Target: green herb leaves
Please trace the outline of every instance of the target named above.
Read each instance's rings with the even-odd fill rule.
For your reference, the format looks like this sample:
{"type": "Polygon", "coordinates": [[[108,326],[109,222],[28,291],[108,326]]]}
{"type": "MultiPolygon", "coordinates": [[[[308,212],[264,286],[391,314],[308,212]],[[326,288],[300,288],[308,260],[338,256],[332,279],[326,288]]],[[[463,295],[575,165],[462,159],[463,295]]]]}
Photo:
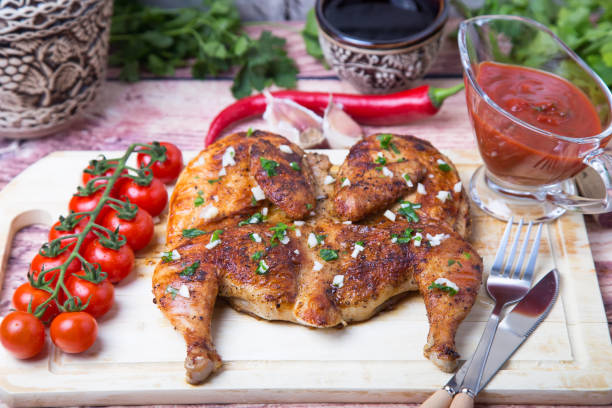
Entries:
{"type": "Polygon", "coordinates": [[[441,283],[433,282],[428,288],[428,289],[433,290],[437,289],[442,291],[447,292],[452,296],[456,295],[458,292],[458,290],[451,286],[447,286],[445,283],[441,283]]]}
{"type": "Polygon", "coordinates": [[[290,165],[291,168],[296,171],[300,171],[301,169],[301,168],[297,162],[291,162],[290,165]]]}
{"type": "Polygon", "coordinates": [[[400,208],[398,211],[399,214],[403,216],[409,221],[415,222],[415,223],[419,221],[419,216],[416,214],[415,209],[420,209],[422,204],[417,204],[406,201],[400,201],[400,208]]]}
{"type": "Polygon", "coordinates": [[[338,252],[335,250],[325,248],[320,250],[319,255],[322,259],[329,262],[338,259],[338,252]]]}
{"type": "Polygon", "coordinates": [[[202,195],[203,194],[202,191],[197,191],[197,196],[194,200],[194,203],[193,203],[195,207],[201,206],[205,201],[202,195]]]}
{"type": "Polygon", "coordinates": [[[279,86],[290,88],[295,85],[297,70],[294,62],[284,50],[285,40],[264,31],[258,39],[252,39],[242,32],[240,18],[237,9],[230,0],[206,0],[204,9],[188,8],[165,9],[144,5],[132,0],[115,0],[114,13],[110,38],[113,52],[110,58],[110,65],[121,67],[120,79],[131,81],[139,80],[141,70],[145,69],[157,76],[173,75],[176,68],[191,64],[192,76],[198,78],[217,75],[235,66],[240,67],[231,90],[236,98],[248,96],[253,88],[260,90],[274,83],[279,86]]]}
{"type": "Polygon", "coordinates": [[[392,142],[392,135],[390,134],[380,134],[377,136],[377,140],[379,140],[381,148],[387,150],[391,149],[394,153],[399,154],[400,154],[400,152],[396,145],[392,142]]]}
{"type": "Polygon", "coordinates": [[[182,270],[179,274],[181,276],[192,276],[197,270],[200,266],[200,261],[195,261],[194,263],[189,266],[188,266],[182,270]]]}
{"type": "Polygon", "coordinates": [[[201,230],[196,228],[193,228],[189,229],[183,229],[182,232],[182,236],[186,238],[193,238],[206,234],[206,231],[201,230]]]}
{"type": "Polygon", "coordinates": [[[306,22],[304,28],[301,33],[305,44],[306,52],[313,57],[321,62],[327,68],[329,68],[324,58],[323,52],[322,52],[318,38],[318,27],[317,23],[314,9],[311,9],[307,15],[306,22]]]}
{"type": "Polygon", "coordinates": [[[273,160],[270,160],[263,157],[260,157],[260,161],[262,168],[266,172],[269,177],[275,176],[277,174],[276,170],[279,165],[279,163],[273,160]]]}
{"type": "Polygon", "coordinates": [[[250,217],[246,220],[241,221],[238,225],[241,226],[260,223],[264,220],[264,216],[260,213],[255,213],[250,217]]]}

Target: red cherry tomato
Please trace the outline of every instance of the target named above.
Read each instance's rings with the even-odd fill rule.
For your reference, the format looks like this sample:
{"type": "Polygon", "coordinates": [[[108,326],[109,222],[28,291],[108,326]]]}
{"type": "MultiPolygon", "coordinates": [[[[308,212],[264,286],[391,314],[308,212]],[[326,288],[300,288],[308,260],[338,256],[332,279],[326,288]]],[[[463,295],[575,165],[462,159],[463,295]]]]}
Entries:
{"type": "Polygon", "coordinates": [[[72,312],[62,313],[55,318],[51,324],[50,329],[51,338],[54,344],[63,351],[67,353],[80,353],[85,351],[93,345],[97,337],[98,328],[96,320],[90,314],[81,311],[79,312],[72,312]]]}
{"type": "Polygon", "coordinates": [[[92,211],[96,207],[100,200],[103,194],[103,190],[99,190],[94,193],[88,196],[83,196],[73,195],[69,203],[69,210],[76,212],[85,212],[92,211]]]}
{"type": "Polygon", "coordinates": [[[131,203],[138,205],[138,207],[147,211],[152,217],[159,215],[164,209],[168,200],[168,195],[163,183],[154,177],[149,186],[141,186],[131,179],[122,184],[119,194],[121,198],[128,197],[131,203]]]}
{"type": "Polygon", "coordinates": [[[101,224],[114,232],[119,227],[119,233],[125,236],[128,244],[135,252],[147,246],[153,237],[154,233],[154,223],[150,213],[139,208],[134,219],[128,220],[119,218],[119,214],[116,210],[112,209],[105,216],[101,224]]]}
{"type": "MultiPolygon", "coordinates": [[[[53,268],[58,267],[68,260],[69,255],[70,257],[71,250],[69,249],[54,257],[46,257],[40,254],[41,253],[36,254],[31,263],[30,267],[30,271],[33,275],[35,281],[37,280],[40,273],[43,269],[46,271],[53,268]]],[[[71,274],[80,270],[81,268],[81,262],[76,258],[71,261],[66,270],[65,278],[71,274]]],[[[46,282],[50,282],[55,283],[59,274],[59,268],[46,274],[44,280],[46,282]]]]}
{"type": "Polygon", "coordinates": [[[107,278],[99,283],[95,283],[79,278],[79,276],[85,276],[85,271],[81,271],[76,274],[71,275],[66,282],[66,287],[73,296],[79,298],[84,306],[89,301],[88,305],[83,311],[88,313],[97,319],[108,312],[114,303],[114,287],[107,278]]]}
{"type": "Polygon", "coordinates": [[[8,314],[2,321],[0,325],[0,341],[5,348],[18,359],[27,359],[38,355],[44,346],[45,338],[45,329],[43,323],[32,314],[21,311],[15,311],[8,314]]]}
{"type": "MultiPolygon", "coordinates": [[[[44,290],[32,287],[28,281],[17,288],[12,297],[13,304],[16,310],[26,312],[28,311],[28,307],[31,301],[31,312],[34,313],[39,305],[45,302],[51,295],[50,293],[44,290]]],[[[45,312],[40,318],[41,321],[46,322],[50,322],[53,318],[59,314],[59,310],[55,301],[52,301],[47,304],[45,312]]]]}
{"type": "MultiPolygon", "coordinates": [[[[82,217],[77,224],[73,229],[68,231],[58,230],[55,228],[61,225],[61,221],[57,221],[51,228],[49,234],[49,241],[52,241],[58,238],[66,235],[79,234],[82,232],[88,222],[89,217],[82,217]]],[[[83,248],[91,241],[96,238],[96,236],[91,229],[86,236],[80,248],[83,248]]],[[[77,237],[73,237],[62,240],[62,246],[70,245],[77,241],[77,237]]]]}
{"type": "MultiPolygon", "coordinates": [[[[173,182],[178,178],[183,166],[183,160],[181,151],[179,150],[177,146],[171,143],[164,142],[160,142],[160,145],[166,147],[166,160],[163,162],[156,162],[151,167],[154,177],[167,184],[173,182]]],[[[137,162],[139,167],[143,167],[149,164],[152,158],[147,154],[139,153],[137,157],[137,162]]]]}
{"type": "MultiPolygon", "coordinates": [[[[100,175],[93,175],[84,171],[83,170],[82,177],[83,185],[85,185],[93,178],[102,176],[106,177],[110,177],[114,174],[115,168],[110,168],[100,175]]],[[[111,196],[116,197],[118,193],[121,184],[125,179],[120,177],[116,182],[111,193],[111,196]]],[[[102,185],[107,184],[107,180],[99,180],[94,183],[94,186],[102,185]]],[[[124,169],[121,174],[128,174],[127,170],[124,169]]],[[[93,168],[90,164],[85,169],[91,169],[93,168]]],[[[111,163],[116,163],[116,161],[111,161],[111,163]]]]}
{"type": "Polygon", "coordinates": [[[130,272],[134,263],[134,254],[130,246],[126,244],[122,246],[117,250],[111,249],[103,246],[97,238],[87,246],[83,255],[87,261],[93,264],[98,263],[103,271],[108,274],[108,280],[112,283],[117,283],[126,277],[130,272]]]}

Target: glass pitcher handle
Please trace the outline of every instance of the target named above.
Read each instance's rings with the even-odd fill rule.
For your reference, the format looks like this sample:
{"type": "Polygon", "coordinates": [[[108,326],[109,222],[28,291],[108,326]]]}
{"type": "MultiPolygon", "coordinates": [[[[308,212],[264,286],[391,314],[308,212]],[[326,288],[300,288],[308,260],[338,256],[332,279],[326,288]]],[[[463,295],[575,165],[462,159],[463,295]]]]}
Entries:
{"type": "Polygon", "coordinates": [[[547,200],[561,207],[569,210],[587,214],[596,214],[612,212],[612,157],[609,153],[605,153],[602,149],[598,149],[585,158],[584,163],[590,167],[598,174],[602,181],[605,188],[605,196],[602,198],[590,198],[572,195],[561,192],[548,193],[547,200]]]}

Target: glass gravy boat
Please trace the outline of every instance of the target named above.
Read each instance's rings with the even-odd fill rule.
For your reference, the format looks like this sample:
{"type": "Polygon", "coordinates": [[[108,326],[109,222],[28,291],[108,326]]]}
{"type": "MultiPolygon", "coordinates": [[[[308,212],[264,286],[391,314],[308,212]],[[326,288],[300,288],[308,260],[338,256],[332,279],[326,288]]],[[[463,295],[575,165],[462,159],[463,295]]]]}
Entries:
{"type": "Polygon", "coordinates": [[[470,182],[469,193],[476,205],[489,214],[501,219],[507,219],[512,216],[538,222],[555,219],[568,210],[584,213],[599,213],[612,211],[612,156],[603,150],[612,136],[612,95],[603,81],[566,45],[552,32],[544,26],[530,19],[514,16],[480,16],[466,20],[460,24],[458,40],[466,87],[467,106],[481,156],[485,164],[476,170],[470,182]],[[602,130],[599,134],[582,137],[570,137],[556,134],[523,121],[498,105],[481,87],[477,81],[478,68],[486,61],[537,69],[565,79],[581,90],[594,106],[602,130]],[[599,197],[582,197],[577,195],[573,178],[587,167],[591,167],[601,178],[603,186],[599,197]],[[544,51],[537,55],[525,55],[525,43],[540,42],[544,51]]]}

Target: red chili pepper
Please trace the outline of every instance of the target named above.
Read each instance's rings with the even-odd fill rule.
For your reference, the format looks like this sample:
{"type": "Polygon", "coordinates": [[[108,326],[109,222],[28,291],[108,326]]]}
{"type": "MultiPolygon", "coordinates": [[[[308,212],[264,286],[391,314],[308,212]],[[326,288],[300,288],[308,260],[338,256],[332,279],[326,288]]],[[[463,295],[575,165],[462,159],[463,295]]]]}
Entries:
{"type": "MultiPolygon", "coordinates": [[[[437,112],[445,99],[463,89],[464,85],[460,84],[450,88],[434,88],[426,85],[395,93],[383,95],[369,95],[332,93],[334,102],[341,104],[344,111],[359,123],[367,125],[397,125],[433,115],[437,112]]],[[[263,115],[267,102],[264,94],[257,94],[239,100],[225,108],[213,119],[205,139],[205,146],[209,145],[217,139],[225,128],[238,121],[257,116],[263,115]]],[[[330,93],[322,92],[308,92],[288,90],[270,93],[275,97],[289,99],[318,114],[322,115],[329,102],[330,93]]]]}

